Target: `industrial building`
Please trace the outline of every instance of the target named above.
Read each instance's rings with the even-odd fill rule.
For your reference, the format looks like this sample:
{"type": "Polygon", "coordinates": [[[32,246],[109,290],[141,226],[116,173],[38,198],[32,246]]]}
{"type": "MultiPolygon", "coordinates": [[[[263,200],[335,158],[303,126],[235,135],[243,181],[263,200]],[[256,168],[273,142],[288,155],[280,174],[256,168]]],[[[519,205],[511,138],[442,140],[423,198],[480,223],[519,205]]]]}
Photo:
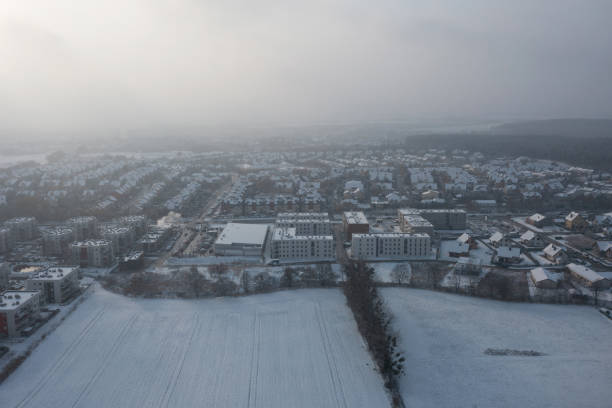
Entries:
{"type": "Polygon", "coordinates": [[[37,291],[6,291],[0,295],[0,336],[16,337],[22,335],[22,331],[33,324],[39,316],[40,306],[40,293],[37,291]]]}
{"type": "Polygon", "coordinates": [[[82,267],[95,267],[97,268],[108,267],[112,265],[114,261],[114,256],[112,244],[109,240],[88,240],[86,241],[78,241],[71,244],[71,253],[73,262],[82,267]]]}
{"type": "Polygon", "coordinates": [[[351,241],[353,233],[369,233],[369,223],[364,213],[362,212],[343,212],[343,224],[345,235],[347,240],[351,241]]]}
{"type": "Polygon", "coordinates": [[[295,228],[280,228],[278,227],[274,229],[271,241],[271,258],[282,260],[291,259],[309,261],[330,261],[335,259],[335,249],[333,235],[298,235],[295,228]]]}
{"type": "Polygon", "coordinates": [[[214,244],[214,251],[216,255],[227,256],[261,256],[268,235],[269,227],[267,224],[228,223],[224,229],[217,238],[214,244]]]}
{"type": "Polygon", "coordinates": [[[32,276],[26,280],[26,289],[30,291],[38,290],[41,294],[41,300],[46,303],[62,304],[67,302],[77,294],[79,289],[78,277],[79,267],[51,267],[32,276]]]}
{"type": "Polygon", "coordinates": [[[413,234],[403,233],[383,233],[381,234],[353,234],[351,250],[351,257],[354,259],[366,260],[385,259],[410,259],[425,258],[431,256],[431,239],[429,235],[420,233],[413,234]]]}

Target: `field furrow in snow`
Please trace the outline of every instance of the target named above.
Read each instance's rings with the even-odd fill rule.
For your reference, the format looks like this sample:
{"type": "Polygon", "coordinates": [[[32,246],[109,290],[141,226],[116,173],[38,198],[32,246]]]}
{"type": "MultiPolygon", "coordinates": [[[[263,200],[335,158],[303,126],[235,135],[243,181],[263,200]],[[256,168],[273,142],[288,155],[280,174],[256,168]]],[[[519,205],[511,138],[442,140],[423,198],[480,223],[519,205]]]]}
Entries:
{"type": "Polygon", "coordinates": [[[132,300],[99,289],[87,300],[40,345],[16,372],[0,386],[0,407],[82,407],[252,407],[387,407],[389,403],[381,380],[375,370],[340,290],[302,290],[238,298],[191,301],[169,300],[132,300]]]}
{"type": "Polygon", "coordinates": [[[414,407],[553,407],[557,408],[572,407],[608,408],[612,399],[612,344],[609,340],[612,335],[612,325],[594,307],[504,302],[408,288],[388,288],[381,290],[395,317],[394,326],[399,330],[406,359],[405,367],[406,375],[400,379],[401,392],[408,407],[414,407]],[[515,355],[490,355],[484,352],[488,349],[515,351],[515,355]],[[546,354],[541,356],[519,355],[526,350],[546,354]]]}

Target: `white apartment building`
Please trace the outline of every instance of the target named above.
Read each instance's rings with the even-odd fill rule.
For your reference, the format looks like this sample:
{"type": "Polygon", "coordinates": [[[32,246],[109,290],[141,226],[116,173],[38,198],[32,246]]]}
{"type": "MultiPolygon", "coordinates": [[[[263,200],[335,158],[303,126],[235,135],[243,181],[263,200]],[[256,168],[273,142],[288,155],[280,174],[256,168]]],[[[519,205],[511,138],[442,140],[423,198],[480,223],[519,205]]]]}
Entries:
{"type": "Polygon", "coordinates": [[[296,232],[296,235],[333,235],[328,213],[303,212],[305,213],[278,213],[275,225],[278,228],[295,228],[296,232]]]}
{"type": "Polygon", "coordinates": [[[97,225],[98,225],[96,217],[92,216],[82,216],[69,219],[67,223],[73,229],[74,235],[74,240],[79,241],[92,238],[97,237],[97,225]]]}
{"type": "Polygon", "coordinates": [[[114,258],[112,243],[106,240],[89,240],[85,241],[78,241],[71,244],[71,249],[72,259],[74,263],[82,267],[107,267],[112,265],[114,258]]]}
{"type": "Polygon", "coordinates": [[[28,241],[33,239],[37,233],[36,229],[37,225],[37,220],[33,217],[17,217],[19,218],[14,218],[7,221],[3,224],[11,231],[12,236],[15,241],[28,241]]]}
{"type": "Polygon", "coordinates": [[[380,234],[353,234],[351,252],[351,258],[359,260],[392,259],[416,259],[429,257],[431,253],[431,240],[429,235],[420,233],[413,234],[401,233],[384,233],[380,234]]]}
{"type": "Polygon", "coordinates": [[[68,253],[70,243],[74,241],[74,232],[72,228],[66,227],[57,227],[52,229],[46,230],[42,233],[43,239],[43,253],[47,256],[61,256],[68,253]]]}
{"type": "Polygon", "coordinates": [[[77,293],[79,288],[78,277],[79,267],[52,267],[37,273],[26,280],[26,289],[30,291],[40,291],[43,303],[53,303],[62,304],[68,301],[77,293]]]}
{"type": "Polygon", "coordinates": [[[122,226],[126,226],[131,227],[134,232],[134,236],[138,239],[146,233],[148,224],[147,217],[144,215],[130,215],[119,218],[119,222],[122,226]]]}
{"type": "Polygon", "coordinates": [[[0,295],[0,336],[5,336],[12,337],[21,336],[22,330],[33,324],[35,320],[39,315],[40,307],[40,293],[37,291],[6,291],[0,295]]]}
{"type": "Polygon", "coordinates": [[[409,233],[425,233],[431,236],[434,232],[434,226],[427,220],[421,216],[417,214],[412,215],[404,214],[401,218],[401,222],[400,227],[402,232],[409,233]]]}
{"type": "Polygon", "coordinates": [[[13,248],[14,244],[14,242],[10,229],[6,227],[0,227],[0,253],[4,253],[8,252],[13,248]]]}
{"type": "Polygon", "coordinates": [[[409,218],[419,216],[427,221],[432,225],[433,229],[444,230],[460,230],[466,228],[467,215],[465,211],[460,209],[419,209],[410,208],[406,209],[398,209],[398,217],[403,231],[407,231],[409,229],[404,229],[404,218],[407,217],[409,218]]]}
{"type": "Polygon", "coordinates": [[[127,252],[131,248],[134,241],[134,232],[130,226],[106,225],[100,229],[100,236],[104,239],[111,242],[113,247],[113,252],[116,254],[121,254],[127,252]]]}
{"type": "Polygon", "coordinates": [[[298,235],[295,228],[280,228],[278,227],[274,229],[271,241],[271,257],[280,260],[291,259],[309,261],[328,261],[335,260],[335,249],[334,240],[332,235],[298,235]]]}
{"type": "Polygon", "coordinates": [[[7,288],[9,284],[9,277],[10,271],[9,264],[0,262],[0,289],[7,288]]]}

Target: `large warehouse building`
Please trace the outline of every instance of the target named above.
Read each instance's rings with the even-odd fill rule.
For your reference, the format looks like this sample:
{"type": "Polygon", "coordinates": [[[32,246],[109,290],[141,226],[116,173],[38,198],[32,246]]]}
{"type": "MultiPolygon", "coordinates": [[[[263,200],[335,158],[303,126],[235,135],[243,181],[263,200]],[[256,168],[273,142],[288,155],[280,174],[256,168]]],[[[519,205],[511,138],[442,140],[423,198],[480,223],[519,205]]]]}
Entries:
{"type": "Polygon", "coordinates": [[[269,230],[269,226],[265,224],[256,224],[228,223],[225,228],[218,237],[214,244],[214,251],[216,255],[227,256],[261,256],[269,230]]]}

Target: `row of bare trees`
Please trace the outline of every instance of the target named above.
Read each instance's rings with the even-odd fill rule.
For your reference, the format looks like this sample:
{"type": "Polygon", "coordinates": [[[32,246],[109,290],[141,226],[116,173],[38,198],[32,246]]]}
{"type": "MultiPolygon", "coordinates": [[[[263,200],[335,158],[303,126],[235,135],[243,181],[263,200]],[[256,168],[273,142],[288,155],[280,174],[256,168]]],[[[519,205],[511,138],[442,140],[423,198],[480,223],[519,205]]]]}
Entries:
{"type": "Polygon", "coordinates": [[[394,406],[403,406],[398,387],[397,377],[403,374],[405,359],[398,347],[398,339],[392,330],[391,315],[378,292],[374,279],[374,269],[363,262],[348,261],[344,266],[347,279],[344,286],[344,291],[348,305],[352,311],[359,330],[366,342],[384,380],[386,386],[392,394],[394,406]]]}

